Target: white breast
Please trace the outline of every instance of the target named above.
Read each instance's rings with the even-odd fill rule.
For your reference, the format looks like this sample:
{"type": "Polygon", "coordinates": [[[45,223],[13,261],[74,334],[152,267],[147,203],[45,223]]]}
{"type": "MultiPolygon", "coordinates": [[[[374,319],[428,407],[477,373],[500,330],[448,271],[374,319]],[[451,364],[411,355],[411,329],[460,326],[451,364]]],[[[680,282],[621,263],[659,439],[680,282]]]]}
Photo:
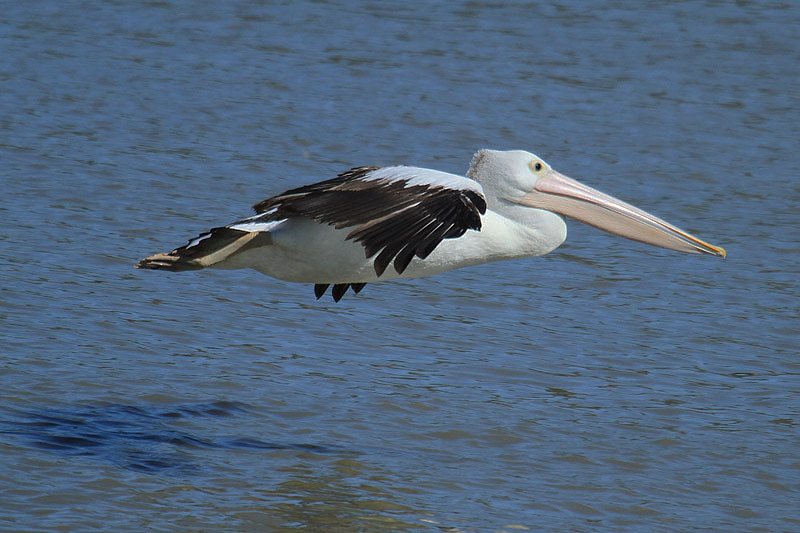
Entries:
{"type": "Polygon", "coordinates": [[[494,261],[546,254],[561,244],[566,237],[566,227],[561,219],[557,217],[548,223],[559,225],[562,230],[542,232],[490,211],[482,217],[482,231],[469,230],[459,238],[443,240],[425,260],[414,258],[401,276],[390,266],[379,279],[376,275],[372,259],[366,258],[363,246],[346,238],[351,228],[336,229],[332,226],[301,218],[284,221],[270,232],[273,244],[245,251],[214,266],[223,269],[252,268],[270,276],[287,281],[309,283],[353,283],[404,278],[424,277],[463,267],[494,261]]]}

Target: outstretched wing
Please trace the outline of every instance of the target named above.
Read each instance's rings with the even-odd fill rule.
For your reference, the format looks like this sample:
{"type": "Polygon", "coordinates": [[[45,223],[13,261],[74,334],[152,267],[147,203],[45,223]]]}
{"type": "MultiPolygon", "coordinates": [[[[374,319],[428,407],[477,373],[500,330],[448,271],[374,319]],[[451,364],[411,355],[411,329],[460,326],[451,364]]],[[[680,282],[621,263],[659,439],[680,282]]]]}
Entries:
{"type": "Polygon", "coordinates": [[[486,212],[486,202],[481,186],[471,179],[447,173],[414,167],[396,166],[392,167],[356,167],[330,180],[290,190],[256,204],[254,208],[259,214],[241,223],[250,225],[296,217],[306,217],[338,228],[353,228],[346,237],[362,244],[367,258],[375,256],[374,268],[379,277],[392,262],[399,275],[404,271],[414,256],[424,259],[445,239],[460,237],[469,229],[481,230],[481,215],[486,212]]]}

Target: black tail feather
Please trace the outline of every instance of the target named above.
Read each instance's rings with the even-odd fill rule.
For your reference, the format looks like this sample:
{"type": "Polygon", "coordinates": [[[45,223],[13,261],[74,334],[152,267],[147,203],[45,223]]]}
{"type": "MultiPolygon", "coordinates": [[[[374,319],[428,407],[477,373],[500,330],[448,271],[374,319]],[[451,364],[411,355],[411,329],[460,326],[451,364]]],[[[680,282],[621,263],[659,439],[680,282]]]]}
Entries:
{"type": "Polygon", "coordinates": [[[168,253],[161,253],[153,255],[143,259],[137,263],[136,268],[141,269],[165,270],[172,271],[179,271],[198,270],[204,268],[192,259],[178,255],[173,252],[168,253]]]}
{"type": "Polygon", "coordinates": [[[219,227],[202,234],[188,244],[175,249],[168,253],[161,253],[153,255],[139,261],[135,268],[146,269],[156,269],[174,271],[196,270],[211,266],[247,249],[258,246],[263,246],[271,244],[271,236],[265,232],[251,232],[234,229],[227,227],[219,227]]]}

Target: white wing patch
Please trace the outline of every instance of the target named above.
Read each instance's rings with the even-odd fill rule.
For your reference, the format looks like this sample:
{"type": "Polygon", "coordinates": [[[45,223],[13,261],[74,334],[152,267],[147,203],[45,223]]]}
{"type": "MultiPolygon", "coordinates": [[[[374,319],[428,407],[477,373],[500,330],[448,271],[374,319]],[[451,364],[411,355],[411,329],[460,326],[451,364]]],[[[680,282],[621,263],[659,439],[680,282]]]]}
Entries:
{"type": "Polygon", "coordinates": [[[226,226],[228,228],[241,231],[252,232],[269,232],[276,228],[279,224],[283,223],[286,219],[273,220],[269,220],[269,216],[273,214],[277,211],[277,206],[265,212],[249,217],[230,225],[226,226]]]}
{"type": "Polygon", "coordinates": [[[274,230],[279,225],[283,223],[286,219],[274,221],[260,221],[247,219],[229,226],[227,226],[228,228],[241,231],[252,232],[268,232],[274,230]]]}
{"type": "Polygon", "coordinates": [[[483,189],[479,183],[469,178],[445,172],[417,167],[405,166],[392,166],[390,167],[383,167],[368,173],[362,179],[366,181],[384,181],[388,182],[405,181],[405,187],[418,186],[434,187],[438,186],[455,190],[470,190],[483,194],[483,189]]]}
{"type": "Polygon", "coordinates": [[[193,240],[185,246],[186,249],[196,246],[201,242],[206,239],[210,238],[212,236],[211,233],[206,233],[193,240]]]}

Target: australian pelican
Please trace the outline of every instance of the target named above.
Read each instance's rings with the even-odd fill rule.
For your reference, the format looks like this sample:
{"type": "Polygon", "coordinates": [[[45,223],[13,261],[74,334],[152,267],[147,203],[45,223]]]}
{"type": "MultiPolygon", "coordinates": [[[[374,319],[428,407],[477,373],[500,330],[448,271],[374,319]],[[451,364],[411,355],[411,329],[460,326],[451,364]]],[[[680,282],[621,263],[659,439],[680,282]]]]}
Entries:
{"type": "Polygon", "coordinates": [[[613,234],[676,251],[726,257],[725,249],[705,242],[648,213],[560,174],[538,156],[524,151],[479,150],[474,156],[466,177],[428,169],[407,166],[355,167],[327,181],[292,189],[254,205],[256,215],[222,227],[214,228],[172,252],[155,254],[140,261],[136,268],[182,271],[211,267],[223,269],[252,268],[270,276],[290,282],[313,283],[317,299],[332,285],[333,300],[339,301],[349,287],[358,294],[366,283],[397,278],[417,278],[486,262],[548,254],[564,242],[568,230],[562,216],[568,216],[613,234]]]}

